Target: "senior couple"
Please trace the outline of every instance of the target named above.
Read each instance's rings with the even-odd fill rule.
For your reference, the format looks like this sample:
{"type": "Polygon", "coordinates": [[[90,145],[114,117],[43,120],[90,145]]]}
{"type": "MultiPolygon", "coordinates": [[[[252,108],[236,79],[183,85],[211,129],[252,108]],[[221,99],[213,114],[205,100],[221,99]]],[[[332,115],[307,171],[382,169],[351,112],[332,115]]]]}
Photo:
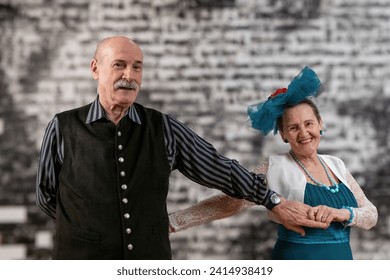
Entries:
{"type": "Polygon", "coordinates": [[[323,124],[320,114],[312,99],[318,92],[320,81],[312,69],[305,67],[291,82],[287,88],[278,89],[265,101],[248,108],[248,113],[253,127],[265,135],[272,131],[280,133],[281,139],[291,148],[288,153],[270,156],[252,173],[235,161],[220,155],[213,146],[172,116],[141,105],[135,102],[141,87],[143,70],[143,51],[133,40],[122,36],[107,37],[99,42],[90,64],[91,75],[97,82],[98,95],[91,104],[56,114],[46,128],[38,161],[37,182],[37,205],[55,221],[56,229],[52,259],[171,259],[169,234],[210,221],[230,216],[254,205],[267,207],[270,219],[279,223],[278,236],[272,255],[272,259],[353,259],[349,239],[351,226],[370,230],[377,222],[377,209],[368,199],[341,159],[328,155],[319,155],[317,151],[321,140],[323,124]],[[206,199],[187,209],[168,215],[166,202],[170,172],[178,170],[193,181],[210,188],[218,189],[222,193],[206,199]]]}

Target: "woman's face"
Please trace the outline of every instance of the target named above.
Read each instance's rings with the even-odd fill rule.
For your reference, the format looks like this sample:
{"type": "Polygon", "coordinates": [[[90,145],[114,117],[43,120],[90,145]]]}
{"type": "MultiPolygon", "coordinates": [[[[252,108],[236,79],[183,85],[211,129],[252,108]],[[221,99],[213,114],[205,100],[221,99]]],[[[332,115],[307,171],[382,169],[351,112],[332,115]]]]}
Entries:
{"type": "Polygon", "coordinates": [[[322,127],[322,122],[318,120],[311,106],[307,104],[300,104],[286,110],[283,115],[283,124],[282,131],[280,131],[283,140],[287,140],[291,148],[295,154],[304,157],[310,156],[317,153],[317,151],[320,141],[320,131],[322,127]]]}

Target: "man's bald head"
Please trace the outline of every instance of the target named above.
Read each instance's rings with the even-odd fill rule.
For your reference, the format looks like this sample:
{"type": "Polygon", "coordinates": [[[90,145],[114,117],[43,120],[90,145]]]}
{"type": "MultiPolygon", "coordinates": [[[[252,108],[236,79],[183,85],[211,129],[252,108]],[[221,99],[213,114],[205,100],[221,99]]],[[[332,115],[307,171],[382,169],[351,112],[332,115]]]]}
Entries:
{"type": "Polygon", "coordinates": [[[142,51],[138,44],[132,39],[128,37],[124,36],[113,36],[111,37],[107,37],[101,40],[98,44],[95,51],[94,57],[97,61],[101,61],[104,57],[105,55],[105,51],[115,45],[121,42],[126,41],[134,46],[135,46],[140,49],[141,53],[142,51]]]}

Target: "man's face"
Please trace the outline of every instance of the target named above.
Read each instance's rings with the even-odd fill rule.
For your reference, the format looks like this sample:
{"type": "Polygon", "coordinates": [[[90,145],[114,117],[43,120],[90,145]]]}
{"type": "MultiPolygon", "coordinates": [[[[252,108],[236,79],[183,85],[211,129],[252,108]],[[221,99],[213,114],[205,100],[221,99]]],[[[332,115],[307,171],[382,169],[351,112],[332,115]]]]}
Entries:
{"type": "Polygon", "coordinates": [[[143,55],[141,50],[135,43],[124,37],[114,37],[102,43],[96,56],[91,63],[91,68],[94,80],[98,80],[98,90],[100,101],[105,109],[112,109],[116,107],[126,108],[132,105],[135,101],[139,92],[142,81],[143,59],[143,55]]]}

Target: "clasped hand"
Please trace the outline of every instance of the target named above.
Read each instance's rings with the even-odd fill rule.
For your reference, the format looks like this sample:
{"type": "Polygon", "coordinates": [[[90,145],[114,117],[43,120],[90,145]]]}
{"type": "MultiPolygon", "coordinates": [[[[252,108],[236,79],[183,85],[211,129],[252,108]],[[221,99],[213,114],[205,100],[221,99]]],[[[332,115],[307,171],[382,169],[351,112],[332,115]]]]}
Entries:
{"type": "Polygon", "coordinates": [[[291,201],[282,199],[282,203],[277,206],[273,208],[272,212],[275,218],[288,229],[296,232],[304,236],[305,232],[303,227],[322,228],[327,229],[332,221],[336,221],[341,222],[349,219],[349,211],[345,209],[337,209],[322,205],[314,207],[295,201],[291,201]]]}
{"type": "Polygon", "coordinates": [[[315,221],[325,223],[329,226],[331,222],[343,222],[348,220],[350,215],[349,211],[345,209],[338,209],[330,207],[324,205],[320,205],[315,207],[311,207],[308,212],[308,215],[309,219],[315,221]]]}

